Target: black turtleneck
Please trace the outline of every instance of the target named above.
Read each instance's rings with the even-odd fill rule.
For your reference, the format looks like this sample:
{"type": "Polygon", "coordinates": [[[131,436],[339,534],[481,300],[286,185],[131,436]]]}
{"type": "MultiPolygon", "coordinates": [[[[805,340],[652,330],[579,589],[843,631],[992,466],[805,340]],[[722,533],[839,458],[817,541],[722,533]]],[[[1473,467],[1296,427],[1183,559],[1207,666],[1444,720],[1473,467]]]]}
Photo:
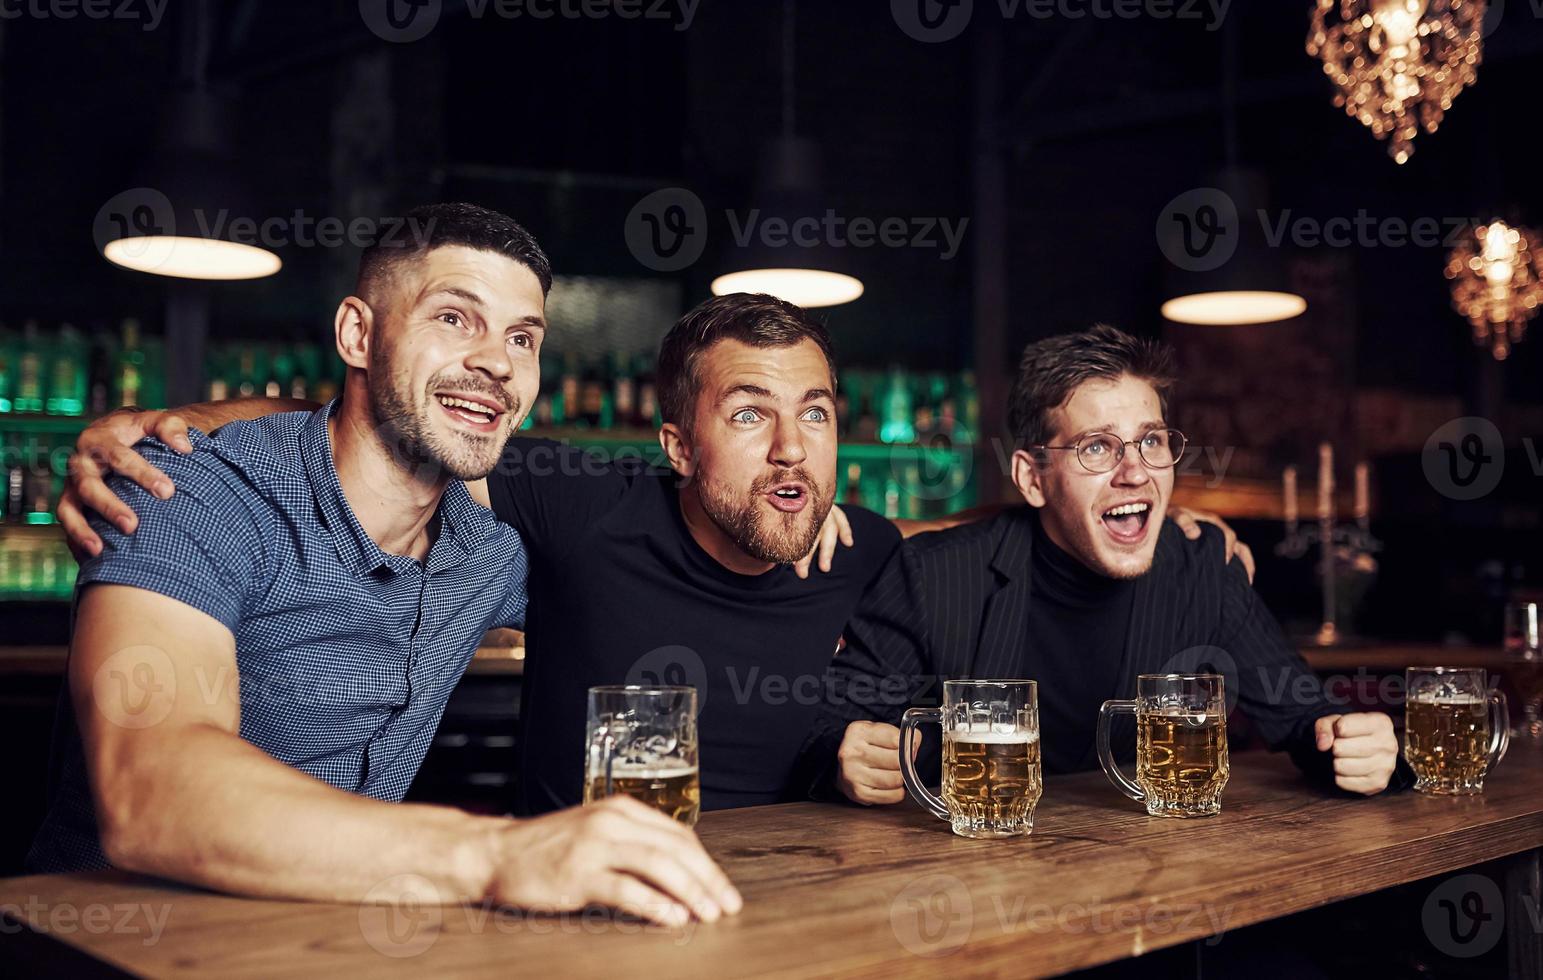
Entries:
{"type": "Polygon", "coordinates": [[[1134,594],[1134,582],[1110,578],[1093,571],[1052,542],[1048,534],[1035,533],[1026,637],[1030,678],[1055,678],[1056,690],[1039,690],[1042,751],[1047,772],[1067,772],[1096,766],[1096,727],[1101,704],[1121,691],[1119,672],[1127,639],[1134,594]]]}

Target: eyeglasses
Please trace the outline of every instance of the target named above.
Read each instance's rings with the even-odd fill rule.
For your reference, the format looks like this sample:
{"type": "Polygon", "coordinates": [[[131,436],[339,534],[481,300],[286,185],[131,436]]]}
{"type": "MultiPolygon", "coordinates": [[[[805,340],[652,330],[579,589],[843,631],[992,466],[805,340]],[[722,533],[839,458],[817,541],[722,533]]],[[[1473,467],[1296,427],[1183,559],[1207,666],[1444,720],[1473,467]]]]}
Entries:
{"type": "Polygon", "coordinates": [[[1103,473],[1111,471],[1122,462],[1128,445],[1135,445],[1140,458],[1147,467],[1158,469],[1173,468],[1182,457],[1187,444],[1187,438],[1177,429],[1152,429],[1136,440],[1122,440],[1114,434],[1105,432],[1091,434],[1080,439],[1074,445],[1066,446],[1039,445],[1030,449],[1075,451],[1079,462],[1090,473],[1103,473]]]}

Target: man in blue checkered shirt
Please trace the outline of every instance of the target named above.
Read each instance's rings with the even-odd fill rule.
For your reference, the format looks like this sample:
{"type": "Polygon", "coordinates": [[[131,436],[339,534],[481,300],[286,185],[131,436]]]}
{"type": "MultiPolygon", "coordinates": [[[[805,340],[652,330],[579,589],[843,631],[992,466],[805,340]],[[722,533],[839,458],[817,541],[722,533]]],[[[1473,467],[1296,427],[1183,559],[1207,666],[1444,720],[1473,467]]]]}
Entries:
{"type": "Polygon", "coordinates": [[[672,925],[737,911],[741,899],[689,830],[625,796],[528,820],[479,817],[442,807],[401,804],[455,685],[487,628],[525,623],[527,558],[518,534],[473,502],[462,481],[485,477],[537,395],[550,265],[534,239],[508,217],[468,205],[437,205],[410,212],[402,229],[364,252],[355,294],[341,301],[335,319],[336,346],[348,369],[342,398],[314,412],[285,413],[190,434],[186,445],[143,443],[118,461],[111,485],[138,512],[137,529],[93,520],[104,547],[81,567],[69,666],[69,696],[56,737],[54,794],[28,862],[38,872],[117,867],[236,893],[318,900],[487,901],[560,910],[602,903],[672,925]],[[133,462],[158,466],[174,483],[147,492],[131,481],[133,462]]]}

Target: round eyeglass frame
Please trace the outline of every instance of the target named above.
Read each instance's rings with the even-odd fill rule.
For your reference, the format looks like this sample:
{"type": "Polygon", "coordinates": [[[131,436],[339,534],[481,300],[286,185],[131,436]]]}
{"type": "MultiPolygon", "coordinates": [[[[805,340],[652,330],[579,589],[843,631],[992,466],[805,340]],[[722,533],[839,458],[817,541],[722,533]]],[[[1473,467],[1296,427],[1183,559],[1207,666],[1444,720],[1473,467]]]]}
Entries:
{"type": "Polygon", "coordinates": [[[1119,440],[1117,435],[1107,432],[1090,433],[1068,446],[1055,446],[1043,444],[1029,447],[1034,450],[1048,450],[1075,451],[1079,464],[1090,473],[1100,474],[1113,471],[1123,462],[1127,446],[1134,445],[1143,464],[1152,469],[1169,469],[1175,467],[1182,458],[1187,445],[1187,438],[1180,430],[1173,428],[1155,428],[1144,432],[1137,440],[1119,440]],[[1118,440],[1118,449],[1109,458],[1113,461],[1102,470],[1091,466],[1084,458],[1081,451],[1084,445],[1094,440],[1118,440]],[[1169,442],[1172,459],[1166,463],[1152,463],[1141,448],[1142,441],[1154,432],[1166,432],[1170,434],[1169,442]]]}

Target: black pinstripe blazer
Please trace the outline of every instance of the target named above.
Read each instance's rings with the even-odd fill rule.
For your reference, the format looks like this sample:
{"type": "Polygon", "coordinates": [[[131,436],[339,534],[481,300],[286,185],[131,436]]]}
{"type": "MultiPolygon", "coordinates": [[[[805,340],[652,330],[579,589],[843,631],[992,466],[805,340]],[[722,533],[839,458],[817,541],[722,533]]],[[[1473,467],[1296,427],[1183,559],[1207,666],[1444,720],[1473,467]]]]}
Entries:
{"type": "MultiPolygon", "coordinates": [[[[835,752],[849,721],[872,720],[898,724],[906,706],[941,702],[941,680],[953,678],[1025,678],[1038,680],[1041,702],[1056,697],[1056,665],[1036,662],[1033,638],[1027,635],[1032,547],[1040,524],[1029,507],[1017,507],[987,521],[916,536],[904,542],[864,596],[846,632],[846,644],[826,677],[825,702],[808,746],[813,784],[828,796],[835,752]]],[[[1166,521],[1160,531],[1151,570],[1136,581],[1129,631],[1123,649],[1087,651],[1089,656],[1120,657],[1120,689],[1109,691],[1109,698],[1133,698],[1140,673],[1215,672],[1225,675],[1229,704],[1242,708],[1252,726],[1272,748],[1285,749],[1315,777],[1332,780],[1331,760],[1313,746],[1312,722],[1339,709],[1325,701],[1321,684],[1286,640],[1238,565],[1225,562],[1220,531],[1207,526],[1201,538],[1192,542],[1166,521]]],[[[1128,759],[1134,755],[1134,725],[1123,715],[1112,734],[1128,759]]],[[[936,772],[935,738],[929,738],[921,763],[923,772],[936,772]]],[[[1091,748],[1079,769],[1098,765],[1091,748]]],[[[1088,718],[1089,745],[1097,718],[1088,718]]]]}

